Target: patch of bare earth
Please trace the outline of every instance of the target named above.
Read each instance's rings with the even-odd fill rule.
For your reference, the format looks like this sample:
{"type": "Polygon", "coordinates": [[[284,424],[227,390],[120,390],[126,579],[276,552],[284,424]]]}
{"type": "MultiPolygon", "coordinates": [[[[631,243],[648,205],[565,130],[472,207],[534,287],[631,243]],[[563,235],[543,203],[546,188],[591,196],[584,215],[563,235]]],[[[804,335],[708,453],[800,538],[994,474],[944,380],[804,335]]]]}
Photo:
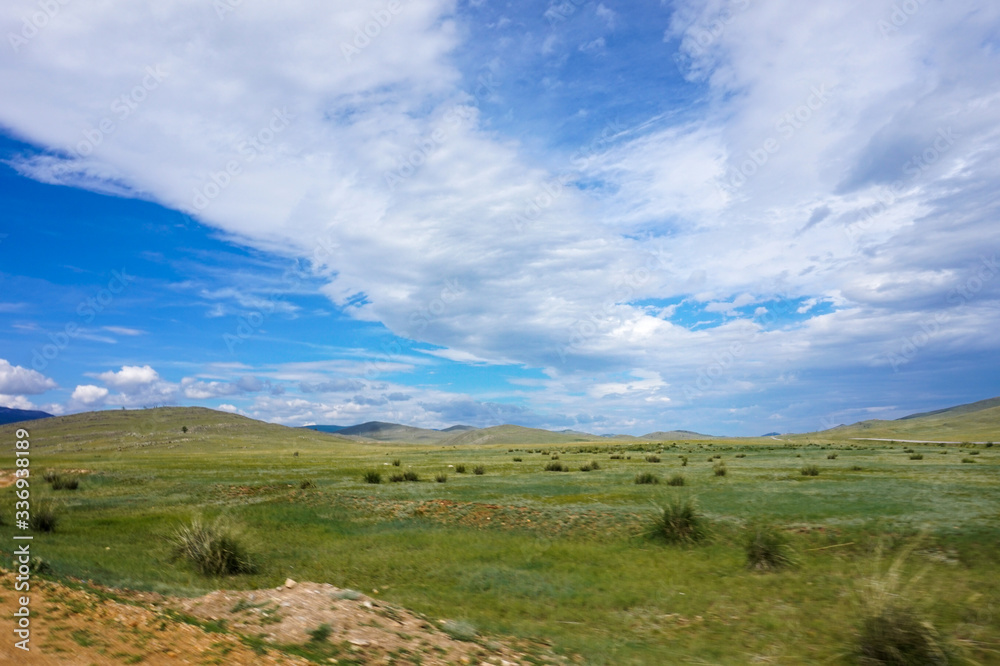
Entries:
{"type": "MultiPolygon", "coordinates": [[[[540,645],[529,645],[530,659],[521,650],[479,637],[464,636],[472,640],[456,640],[429,619],[353,591],[340,589],[328,584],[288,582],[279,588],[247,591],[216,591],[197,598],[168,597],[152,593],[70,586],[33,577],[29,593],[32,624],[30,653],[15,648],[11,638],[0,642],[0,663],[35,664],[241,664],[286,665],[316,663],[449,665],[460,664],[512,666],[516,664],[565,663],[565,658],[555,656],[540,645]]],[[[20,593],[14,591],[14,573],[0,570],[0,614],[12,619],[20,593]]]]}

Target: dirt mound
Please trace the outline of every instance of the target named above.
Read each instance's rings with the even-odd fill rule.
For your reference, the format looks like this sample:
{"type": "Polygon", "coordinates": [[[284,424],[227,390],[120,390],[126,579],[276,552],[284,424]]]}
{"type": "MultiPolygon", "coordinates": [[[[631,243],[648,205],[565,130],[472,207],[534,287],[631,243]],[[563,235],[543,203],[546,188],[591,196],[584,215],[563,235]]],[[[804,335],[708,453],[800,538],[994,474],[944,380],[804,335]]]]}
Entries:
{"type": "MultiPolygon", "coordinates": [[[[47,581],[34,577],[30,593],[33,628],[29,654],[14,648],[11,641],[0,642],[0,663],[47,664],[304,664],[321,662],[347,664],[486,664],[506,666],[565,662],[538,645],[527,646],[526,652],[476,636],[474,628],[460,623],[432,620],[354,591],[323,584],[287,581],[279,588],[243,591],[216,591],[194,599],[47,581]]],[[[14,575],[0,570],[0,612],[12,618],[17,597],[13,593],[14,575]]]]}

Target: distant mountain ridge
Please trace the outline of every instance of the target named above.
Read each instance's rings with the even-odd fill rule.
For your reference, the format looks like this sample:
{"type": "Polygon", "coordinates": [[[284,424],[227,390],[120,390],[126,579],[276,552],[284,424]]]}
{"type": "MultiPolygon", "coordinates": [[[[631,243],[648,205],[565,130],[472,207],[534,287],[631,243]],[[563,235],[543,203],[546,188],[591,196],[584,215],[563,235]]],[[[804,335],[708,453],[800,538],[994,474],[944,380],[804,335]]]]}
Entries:
{"type": "Polygon", "coordinates": [[[0,425],[53,417],[53,414],[38,410],[24,410],[4,407],[0,407],[0,425]]]}
{"type": "Polygon", "coordinates": [[[542,443],[575,443],[605,440],[619,441],[715,439],[715,437],[686,430],[659,431],[640,436],[618,434],[600,435],[569,429],[557,431],[506,424],[482,428],[466,425],[455,425],[441,429],[429,429],[382,421],[371,421],[351,426],[327,425],[310,425],[305,428],[351,438],[388,442],[430,443],[434,442],[450,445],[497,443],[515,444],[531,442],[542,443]]]}

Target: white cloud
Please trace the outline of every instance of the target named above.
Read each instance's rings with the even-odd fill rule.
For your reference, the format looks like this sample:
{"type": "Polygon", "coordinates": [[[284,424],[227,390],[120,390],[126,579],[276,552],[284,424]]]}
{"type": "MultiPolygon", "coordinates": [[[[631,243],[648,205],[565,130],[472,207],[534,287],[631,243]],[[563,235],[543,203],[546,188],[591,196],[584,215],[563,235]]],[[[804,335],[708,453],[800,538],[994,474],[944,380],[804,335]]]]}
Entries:
{"type": "MultiPolygon", "coordinates": [[[[0,54],[0,123],[53,152],[17,165],[41,180],[130,192],[196,215],[208,224],[259,248],[311,260],[328,282],[322,292],[357,319],[383,322],[393,332],[444,347],[437,355],[463,362],[496,359],[548,369],[547,401],[574,414],[589,408],[570,394],[598,386],[610,400],[635,384],[615,378],[634,367],[651,368],[674,388],[692,383],[736,343],[745,348],[711,383],[711,395],[735,395],[787,370],[873,364],[931,313],[947,308],[950,291],[970,278],[982,249],[1000,246],[994,190],[1000,175],[995,35],[1000,19],[997,3],[952,4],[927,3],[898,30],[883,36],[878,23],[892,12],[887,2],[742,3],[679,1],[669,33],[689,59],[688,73],[706,92],[696,114],[664,114],[633,127],[610,126],[561,161],[499,135],[471,90],[462,89],[454,2],[409,3],[377,39],[347,61],[341,49],[380,3],[374,0],[336,9],[304,0],[275,6],[245,1],[221,22],[209,6],[186,3],[69,5],[19,53],[0,54]],[[733,325],[695,333],[647,315],[635,301],[693,296],[711,311],[725,312],[777,296],[835,303],[838,311],[768,333],[733,325]],[[149,66],[164,73],[136,110],[85,150],[111,102],[142,84],[149,66]],[[868,216],[894,178],[902,184],[885,211],[868,216]],[[268,130],[276,110],[294,115],[280,132],[268,130]],[[936,158],[916,169],[909,159],[933,148],[936,158]],[[933,145],[949,127],[957,138],[939,150],[933,145]],[[250,151],[247,139],[268,136],[267,145],[250,151]],[[224,174],[234,160],[240,173],[224,174]]],[[[962,341],[994,350],[999,280],[986,283],[931,343],[943,349],[962,341]]],[[[234,389],[210,382],[172,386],[147,367],[128,366],[98,378],[128,396],[218,396],[234,389]]],[[[361,416],[363,407],[258,395],[262,407],[283,419],[361,416]]],[[[365,362],[335,361],[276,369],[271,380],[329,382],[332,367],[349,377],[365,377],[365,362]]],[[[206,290],[212,316],[273,303],[258,292],[206,290]]],[[[18,0],[0,8],[0,28],[16,31],[34,2],[18,0]]],[[[375,374],[412,370],[420,361],[394,354],[375,374]]],[[[596,14],[614,28],[615,13],[599,4],[596,14]]],[[[551,34],[542,47],[551,51],[559,39],[551,34]]]]}
{"type": "Polygon", "coordinates": [[[158,373],[149,365],[143,366],[123,366],[119,372],[108,371],[95,376],[113,388],[129,392],[148,386],[160,381],[158,373]]]}
{"type": "Polygon", "coordinates": [[[10,364],[6,359],[0,359],[0,394],[40,394],[57,387],[55,381],[34,370],[10,364]]]}
{"type": "Polygon", "coordinates": [[[20,395],[10,395],[0,394],[0,405],[12,409],[33,410],[38,408],[28,399],[24,396],[20,395]]]}
{"type": "Polygon", "coordinates": [[[107,388],[90,385],[78,385],[74,390],[71,397],[72,400],[86,406],[94,406],[102,403],[109,393],[107,388]]]}

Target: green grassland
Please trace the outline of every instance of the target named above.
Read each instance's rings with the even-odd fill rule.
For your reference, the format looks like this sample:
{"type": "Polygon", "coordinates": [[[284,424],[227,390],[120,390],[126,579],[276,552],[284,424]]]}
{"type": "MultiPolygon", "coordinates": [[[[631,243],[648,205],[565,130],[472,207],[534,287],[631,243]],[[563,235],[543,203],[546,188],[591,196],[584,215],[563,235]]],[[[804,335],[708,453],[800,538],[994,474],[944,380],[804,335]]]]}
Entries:
{"type": "MultiPolygon", "coordinates": [[[[181,595],[200,594],[213,589],[275,586],[288,577],[362,590],[430,616],[468,621],[485,635],[546,642],[558,653],[580,656],[586,664],[643,664],[854,663],[854,646],[872,581],[886,582],[890,563],[905,554],[900,596],[935,627],[955,663],[1000,663],[1000,447],[982,445],[903,445],[830,436],[720,440],[552,442],[502,441],[474,445],[384,444],[277,426],[195,407],[82,414],[0,427],[0,468],[11,470],[16,427],[30,431],[33,498],[57,501],[61,521],[55,532],[36,534],[33,549],[51,565],[51,576],[181,595]],[[221,516],[237,526],[260,567],[255,573],[221,578],[204,577],[171,556],[170,536],[191,518],[221,516]],[[676,496],[695,498],[709,526],[709,537],[698,543],[674,546],[648,536],[656,508],[676,496]],[[774,523],[789,538],[796,566],[767,574],[748,570],[742,544],[747,526],[757,520],[774,523]],[[78,490],[51,490],[41,477],[46,469],[80,475],[78,490]],[[390,474],[415,471],[419,482],[389,483],[390,474]],[[633,480],[641,472],[654,473],[662,483],[638,485],[633,480]],[[543,471],[555,454],[569,472],[543,471]],[[685,476],[683,488],[665,484],[674,473],[685,476]],[[381,473],[381,484],[364,483],[368,470],[381,473]],[[800,473],[806,465],[818,466],[817,477],[800,473]],[[579,470],[596,460],[597,470],[579,470]]],[[[989,409],[948,416],[951,424],[970,418],[968,432],[952,426],[957,441],[987,439],[999,421],[989,409]]],[[[0,552],[10,562],[14,489],[0,489],[0,552]]]]}

